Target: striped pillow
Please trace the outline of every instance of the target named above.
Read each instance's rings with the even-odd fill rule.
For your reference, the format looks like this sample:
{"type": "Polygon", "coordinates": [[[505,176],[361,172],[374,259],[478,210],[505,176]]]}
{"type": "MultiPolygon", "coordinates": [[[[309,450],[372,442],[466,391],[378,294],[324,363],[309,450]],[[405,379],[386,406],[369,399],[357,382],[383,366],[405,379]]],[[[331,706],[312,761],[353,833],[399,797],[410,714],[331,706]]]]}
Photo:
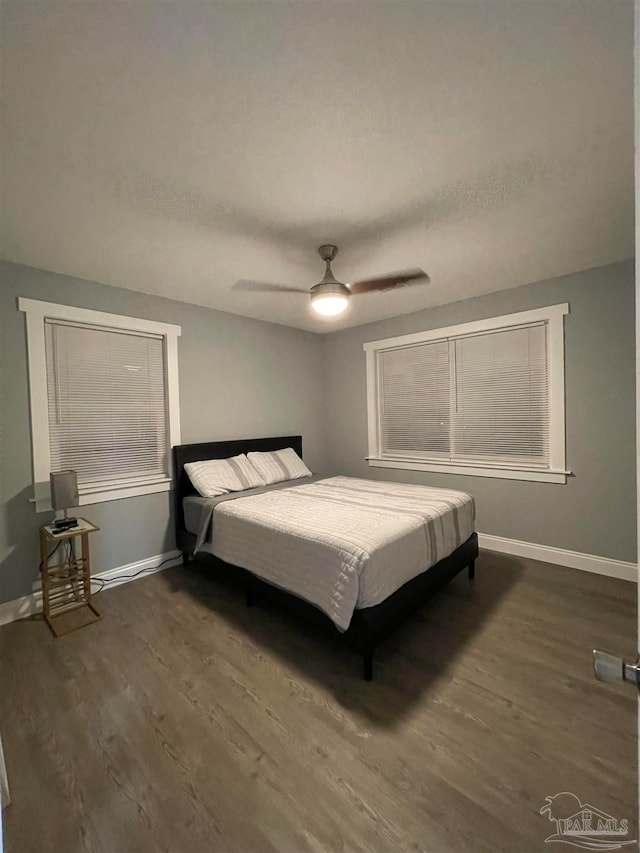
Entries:
{"type": "Polygon", "coordinates": [[[311,476],[312,473],[293,449],[291,447],[271,452],[251,452],[246,455],[266,484],[270,484],[311,476]]]}
{"type": "Polygon", "coordinates": [[[226,459],[214,459],[190,463],[186,463],[184,467],[193,485],[200,495],[204,497],[213,497],[228,493],[265,485],[265,481],[244,454],[226,459]]]}

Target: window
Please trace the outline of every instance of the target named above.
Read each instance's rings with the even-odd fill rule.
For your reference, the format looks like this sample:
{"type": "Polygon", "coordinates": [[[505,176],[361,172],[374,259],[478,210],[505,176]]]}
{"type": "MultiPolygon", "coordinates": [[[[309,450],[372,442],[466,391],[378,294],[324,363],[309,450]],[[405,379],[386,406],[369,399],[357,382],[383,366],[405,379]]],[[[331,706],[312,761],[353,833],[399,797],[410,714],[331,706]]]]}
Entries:
{"type": "Polygon", "coordinates": [[[402,468],[550,482],[566,482],[564,420],[564,364],[563,319],[569,308],[566,304],[365,344],[366,356],[370,466],[402,468]]]}
{"type": "Polygon", "coordinates": [[[171,447],[180,440],[177,358],[177,341],[181,327],[26,299],[19,299],[19,309],[26,312],[29,368],[35,502],[37,511],[50,510],[49,471],[73,469],[77,471],[80,505],[169,490],[171,482],[171,447]]]}

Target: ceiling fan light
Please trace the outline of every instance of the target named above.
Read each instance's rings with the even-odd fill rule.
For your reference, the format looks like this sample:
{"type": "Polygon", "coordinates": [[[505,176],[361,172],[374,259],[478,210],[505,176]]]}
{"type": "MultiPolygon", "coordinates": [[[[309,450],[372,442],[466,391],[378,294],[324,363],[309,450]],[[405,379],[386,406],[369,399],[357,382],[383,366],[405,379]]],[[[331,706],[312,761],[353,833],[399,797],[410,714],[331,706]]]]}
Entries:
{"type": "Polygon", "coordinates": [[[325,316],[336,316],[344,312],[348,306],[349,300],[348,296],[341,294],[330,293],[324,294],[320,293],[311,295],[311,303],[314,310],[319,314],[325,316]]]}
{"type": "Polygon", "coordinates": [[[311,288],[310,295],[311,304],[315,312],[323,316],[336,316],[343,313],[346,309],[349,303],[350,297],[350,291],[345,285],[335,280],[329,270],[325,275],[323,281],[311,288]]]}

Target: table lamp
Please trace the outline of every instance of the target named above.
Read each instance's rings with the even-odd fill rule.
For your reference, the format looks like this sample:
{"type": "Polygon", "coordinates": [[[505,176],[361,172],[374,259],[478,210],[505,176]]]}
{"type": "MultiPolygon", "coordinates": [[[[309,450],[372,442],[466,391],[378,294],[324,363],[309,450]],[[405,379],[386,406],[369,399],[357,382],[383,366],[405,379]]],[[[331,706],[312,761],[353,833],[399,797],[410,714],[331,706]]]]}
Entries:
{"type": "Polygon", "coordinates": [[[58,531],[66,530],[77,526],[77,518],[68,516],[67,512],[68,508],[77,506],[79,502],[78,486],[77,481],[77,473],[74,469],[65,471],[51,472],[50,477],[51,499],[52,505],[55,510],[64,510],[64,518],[54,520],[54,528],[58,531]]]}

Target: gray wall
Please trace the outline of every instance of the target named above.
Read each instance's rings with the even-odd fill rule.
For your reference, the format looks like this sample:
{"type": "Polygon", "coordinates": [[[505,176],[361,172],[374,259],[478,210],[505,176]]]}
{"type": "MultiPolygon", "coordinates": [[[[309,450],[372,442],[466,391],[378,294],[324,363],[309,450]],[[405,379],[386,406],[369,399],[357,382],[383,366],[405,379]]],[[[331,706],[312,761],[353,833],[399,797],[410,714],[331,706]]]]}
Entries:
{"type": "MultiPolygon", "coordinates": [[[[19,295],[182,325],[179,353],[182,442],[245,436],[298,433],[304,436],[305,459],[314,471],[456,487],[476,496],[480,532],[635,562],[635,379],[633,263],[618,264],[443,306],[321,337],[279,326],[0,261],[0,351],[2,366],[0,393],[1,440],[0,603],[29,593],[38,574],[37,530],[52,514],[38,514],[28,500],[32,492],[25,321],[16,304],[19,295]],[[566,319],[567,466],[576,474],[564,485],[548,484],[370,468],[366,465],[367,440],[364,342],[566,301],[572,311],[566,319]]],[[[171,494],[163,493],[88,506],[82,512],[103,528],[93,539],[94,571],[105,570],[165,552],[174,548],[171,494]]]]}
{"type": "MultiPolygon", "coordinates": [[[[0,603],[29,593],[38,575],[38,527],[51,519],[53,513],[37,513],[27,499],[32,493],[32,471],[29,418],[25,318],[17,308],[17,297],[22,296],[182,325],[179,354],[182,443],[228,438],[289,434],[303,434],[305,459],[313,471],[322,472],[325,467],[321,352],[322,340],[313,334],[178,302],[76,279],[0,261],[0,319],[2,463],[0,538],[0,603]]],[[[103,528],[92,540],[93,571],[102,571],[169,551],[175,546],[170,492],[85,506],[81,512],[103,528]]]]}
{"type": "Polygon", "coordinates": [[[636,561],[634,266],[631,261],[515,288],[331,334],[324,339],[324,351],[328,471],[375,479],[396,480],[462,489],[474,495],[477,505],[477,529],[484,533],[628,561],[636,561]],[[367,429],[364,342],[525,310],[568,301],[571,313],[565,318],[566,426],[567,467],[575,474],[563,485],[375,468],[367,466],[367,429]]]}

